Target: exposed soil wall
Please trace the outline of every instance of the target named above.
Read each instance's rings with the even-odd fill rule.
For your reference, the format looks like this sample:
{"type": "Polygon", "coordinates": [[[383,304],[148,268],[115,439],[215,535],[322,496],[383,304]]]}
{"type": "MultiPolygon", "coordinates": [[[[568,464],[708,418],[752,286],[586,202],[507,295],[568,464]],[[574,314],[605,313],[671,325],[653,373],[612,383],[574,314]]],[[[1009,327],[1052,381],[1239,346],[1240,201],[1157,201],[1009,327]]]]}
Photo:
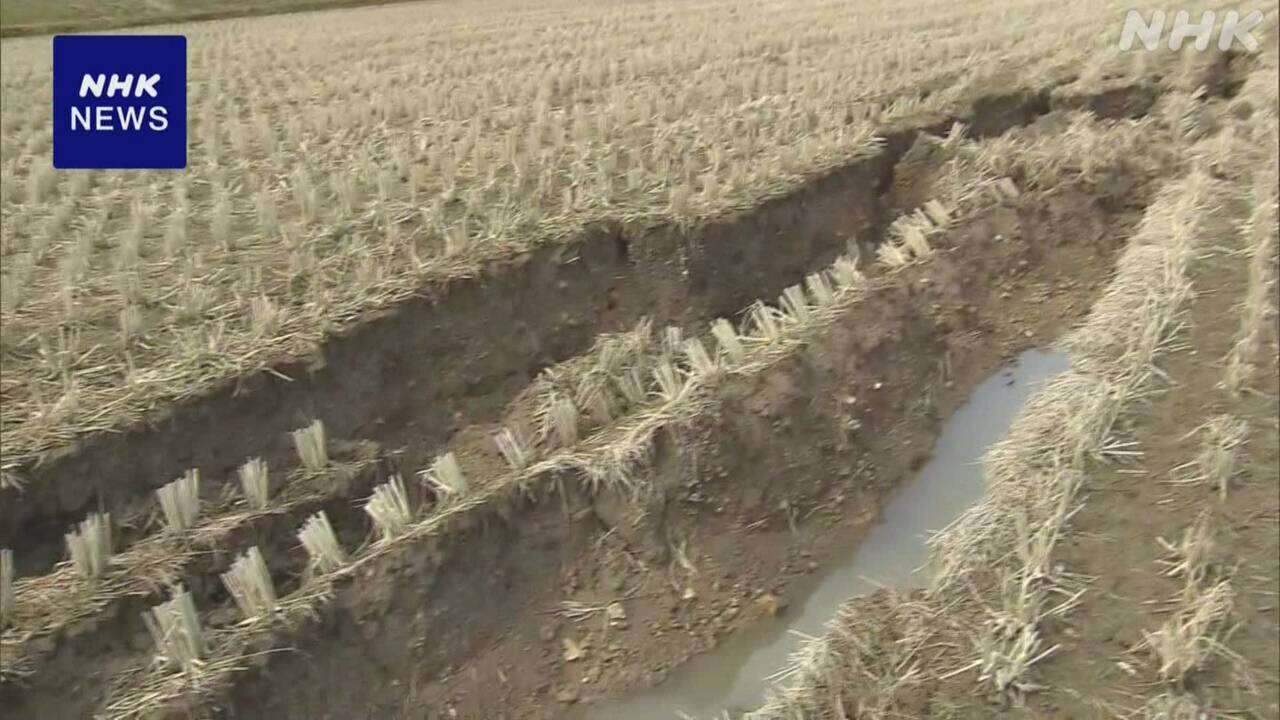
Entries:
{"type": "MultiPolygon", "coordinates": [[[[249,457],[262,456],[273,468],[288,465],[294,453],[287,432],[319,418],[333,437],[370,439],[394,447],[411,441],[436,448],[461,427],[491,418],[543,367],[582,352],[597,334],[627,328],[642,316],[693,328],[716,316],[734,314],[756,297],[770,297],[833,259],[852,238],[877,238],[885,219],[877,196],[890,184],[893,165],[921,130],[945,131],[957,118],[937,119],[889,134],[883,152],[832,172],[749,213],[717,220],[695,228],[608,226],[591,227],[578,239],[491,264],[478,275],[423,290],[422,295],[359,325],[324,345],[322,357],[288,364],[245,377],[215,393],[163,411],[142,426],[89,436],[25,470],[26,489],[0,491],[0,545],[13,548],[20,575],[46,570],[62,553],[62,533],[91,510],[105,509],[122,518],[140,515],[151,491],[194,467],[215,487],[249,457]]],[[[980,99],[966,118],[976,136],[1002,132],[1048,111],[1048,92],[999,95],[980,99]]]]}

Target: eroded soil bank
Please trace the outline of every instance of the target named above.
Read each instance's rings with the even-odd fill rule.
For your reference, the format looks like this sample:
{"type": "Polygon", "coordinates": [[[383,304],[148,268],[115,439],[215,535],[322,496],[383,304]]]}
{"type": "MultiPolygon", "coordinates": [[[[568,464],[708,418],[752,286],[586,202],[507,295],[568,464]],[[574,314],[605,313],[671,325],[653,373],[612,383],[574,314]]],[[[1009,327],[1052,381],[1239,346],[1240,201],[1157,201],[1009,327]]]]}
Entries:
{"type": "Polygon", "coordinates": [[[989,446],[1004,436],[1024,402],[1044,380],[1070,367],[1064,352],[1030,350],[1022,353],[976,387],[971,397],[945,421],[930,458],[917,475],[892,492],[878,520],[858,546],[812,577],[792,583],[788,611],[769,623],[756,623],[737,632],[721,646],[688,662],[663,682],[647,691],[566,714],[566,720],[648,720],[653,718],[718,717],[727,710],[733,718],[760,705],[777,675],[786,670],[790,656],[801,648],[801,637],[819,637],[846,599],[885,587],[906,590],[922,586],[929,578],[927,540],[983,498],[985,486],[980,460],[989,446]]]}
{"type": "Polygon", "coordinates": [[[944,132],[956,119],[968,123],[973,137],[993,136],[1049,111],[1051,94],[1047,91],[980,97],[964,118],[930,118],[887,134],[884,150],[817,179],[752,211],[691,228],[606,225],[589,228],[580,237],[490,264],[478,275],[423,289],[421,296],[357,326],[326,343],[319,355],[231,381],[215,393],[163,410],[139,426],[92,435],[17,471],[26,488],[0,491],[0,545],[14,549],[19,576],[43,572],[63,555],[62,533],[91,510],[109,510],[136,537],[154,507],[150,492],[195,467],[208,487],[217,489],[249,457],[263,457],[271,467],[289,466],[294,452],[288,432],[318,418],[333,437],[369,439],[390,447],[415,446],[427,457],[466,425],[490,421],[543,368],[583,352],[600,333],[624,330],[646,315],[658,323],[697,328],[712,318],[736,313],[757,297],[772,297],[843,252],[851,239],[879,238],[888,219],[881,196],[892,185],[894,165],[921,131],[944,132]]]}
{"type": "Polygon", "coordinates": [[[1127,179],[1127,205],[1101,201],[1073,186],[992,208],[947,234],[945,248],[863,302],[805,349],[759,376],[725,382],[715,412],[658,447],[650,501],[639,507],[607,494],[589,498],[567,477],[565,494],[537,497],[424,550],[419,556],[342,588],[325,616],[287,640],[297,651],[270,656],[236,685],[224,713],[236,717],[559,717],[566,705],[654,685],[692,656],[715,646],[736,628],[785,612],[792,583],[846,556],[872,526],[887,492],[924,466],[944,421],[993,370],[1021,351],[1052,339],[1084,315],[1146,199],[1142,179],[1127,179]]]}

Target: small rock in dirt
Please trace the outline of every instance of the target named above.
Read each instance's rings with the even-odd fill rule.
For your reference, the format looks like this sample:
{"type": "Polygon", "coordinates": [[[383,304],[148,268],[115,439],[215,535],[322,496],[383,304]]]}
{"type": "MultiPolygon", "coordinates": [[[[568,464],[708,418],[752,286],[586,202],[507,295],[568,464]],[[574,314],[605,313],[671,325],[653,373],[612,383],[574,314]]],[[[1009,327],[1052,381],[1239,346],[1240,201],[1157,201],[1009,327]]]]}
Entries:
{"type": "Polygon", "coordinates": [[[697,595],[693,588],[691,587],[686,587],[681,596],[682,600],[689,601],[695,599],[697,595]]]}
{"type": "Polygon", "coordinates": [[[756,603],[760,606],[765,613],[774,618],[783,611],[787,606],[787,602],[783,599],[772,593],[765,593],[756,599],[756,603]]]}
{"type": "Polygon", "coordinates": [[[563,656],[565,661],[570,662],[578,660],[585,656],[585,649],[570,637],[563,638],[564,652],[563,656]]]}
{"type": "Polygon", "coordinates": [[[613,602],[607,606],[606,611],[609,619],[614,622],[625,621],[627,617],[624,606],[619,602],[613,602]]]}
{"type": "Polygon", "coordinates": [[[568,704],[575,703],[578,699],[578,692],[572,688],[564,688],[556,693],[556,700],[561,703],[568,704]]]}
{"type": "Polygon", "coordinates": [[[542,626],[539,630],[539,635],[542,640],[546,642],[552,641],[556,636],[556,628],[552,625],[548,624],[542,626]]]}

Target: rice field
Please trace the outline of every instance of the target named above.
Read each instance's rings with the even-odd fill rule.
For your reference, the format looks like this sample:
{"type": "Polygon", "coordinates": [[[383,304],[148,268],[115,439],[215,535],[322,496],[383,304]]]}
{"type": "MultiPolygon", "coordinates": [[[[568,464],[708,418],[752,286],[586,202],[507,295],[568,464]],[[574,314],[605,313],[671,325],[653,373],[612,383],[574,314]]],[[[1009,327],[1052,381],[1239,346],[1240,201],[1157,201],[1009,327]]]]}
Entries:
{"type": "Polygon", "coordinates": [[[5,270],[0,314],[6,370],[3,387],[4,471],[15,484],[35,457],[83,435],[135,423],[159,406],[209,391],[213,385],[291,357],[305,357],[334,332],[438,280],[473,272],[480,262],[582,231],[587,223],[608,219],[638,223],[685,222],[758,204],[874,147],[876,129],[922,113],[951,111],[992,82],[1035,88],[1055,71],[1101,75],[1136,60],[1106,50],[1124,4],[1041,2],[1006,5],[923,3],[911,14],[890,3],[600,5],[585,13],[572,4],[517,10],[500,3],[360,9],[171,27],[190,37],[188,172],[55,174],[50,165],[49,45],[35,38],[6,41],[0,83],[9,99],[0,115],[5,270]]]}
{"type": "MultiPolygon", "coordinates": [[[[989,496],[933,541],[938,580],[922,594],[858,598],[777,677],[787,681],[747,717],[1002,717],[1021,706],[1169,718],[1174,707],[1275,716],[1274,570],[1224,562],[1222,526],[1254,528],[1249,547],[1273,547],[1277,530],[1264,429],[1273,400],[1277,3],[1207,2],[1196,7],[1261,11],[1261,52],[1117,49],[1127,3],[741,1],[481,3],[419,2],[188,22],[145,29],[188,36],[188,168],[183,171],[53,171],[49,36],[7,37],[0,44],[0,464],[0,703],[32,717],[549,717],[653,685],[739,627],[780,617],[777,600],[855,539],[891,490],[927,458],[940,423],[1004,357],[1058,343],[1073,360],[986,457],[989,496]],[[1161,526],[1145,524],[1119,499],[1115,522],[1091,514],[1090,498],[1137,476],[1161,490],[1161,526]],[[1203,395],[1172,446],[1147,413],[1177,378],[1203,395]],[[1116,589],[1102,537],[1150,548],[1142,587],[1116,589]],[[1077,626],[1108,613],[1144,628],[1117,649],[1077,626]],[[1078,657],[1119,652],[1119,681],[1080,670],[1078,657]],[[1196,330],[1210,312],[1233,318],[1214,336],[1196,330]]],[[[93,28],[171,16],[118,3],[93,15],[41,18],[93,28]]],[[[6,5],[5,28],[31,25],[26,6],[6,5]]]]}

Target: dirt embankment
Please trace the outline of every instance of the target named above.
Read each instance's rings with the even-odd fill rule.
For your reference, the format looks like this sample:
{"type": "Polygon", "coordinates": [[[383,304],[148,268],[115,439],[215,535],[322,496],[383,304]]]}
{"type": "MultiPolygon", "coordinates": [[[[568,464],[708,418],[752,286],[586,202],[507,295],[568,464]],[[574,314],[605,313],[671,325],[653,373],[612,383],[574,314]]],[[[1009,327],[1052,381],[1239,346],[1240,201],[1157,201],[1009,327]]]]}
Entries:
{"type": "Polygon", "coordinates": [[[579,238],[496,263],[476,277],[459,278],[443,287],[424,288],[420,297],[359,326],[323,347],[323,355],[245,377],[210,396],[159,412],[144,426],[90,436],[22,471],[25,489],[0,491],[0,545],[13,548],[20,575],[46,571],[62,554],[62,534],[89,511],[106,510],[136,526],[154,506],[150,492],[195,467],[211,488],[230,477],[247,457],[262,457],[272,468],[290,465],[294,452],[288,432],[320,418],[332,437],[368,439],[387,447],[422,446],[426,457],[464,426],[489,421],[543,368],[583,352],[597,335],[629,328],[643,316],[693,329],[718,316],[732,315],[757,297],[772,297],[844,251],[850,239],[878,237],[887,219],[876,198],[890,181],[893,164],[922,130],[944,131],[957,119],[971,124],[975,136],[991,135],[1028,121],[1049,109],[1048,92],[993,96],[979,100],[965,118],[936,118],[888,133],[883,151],[815,180],[800,191],[772,201],[750,213],[713,221],[697,228],[610,226],[589,227],[579,238]]]}

